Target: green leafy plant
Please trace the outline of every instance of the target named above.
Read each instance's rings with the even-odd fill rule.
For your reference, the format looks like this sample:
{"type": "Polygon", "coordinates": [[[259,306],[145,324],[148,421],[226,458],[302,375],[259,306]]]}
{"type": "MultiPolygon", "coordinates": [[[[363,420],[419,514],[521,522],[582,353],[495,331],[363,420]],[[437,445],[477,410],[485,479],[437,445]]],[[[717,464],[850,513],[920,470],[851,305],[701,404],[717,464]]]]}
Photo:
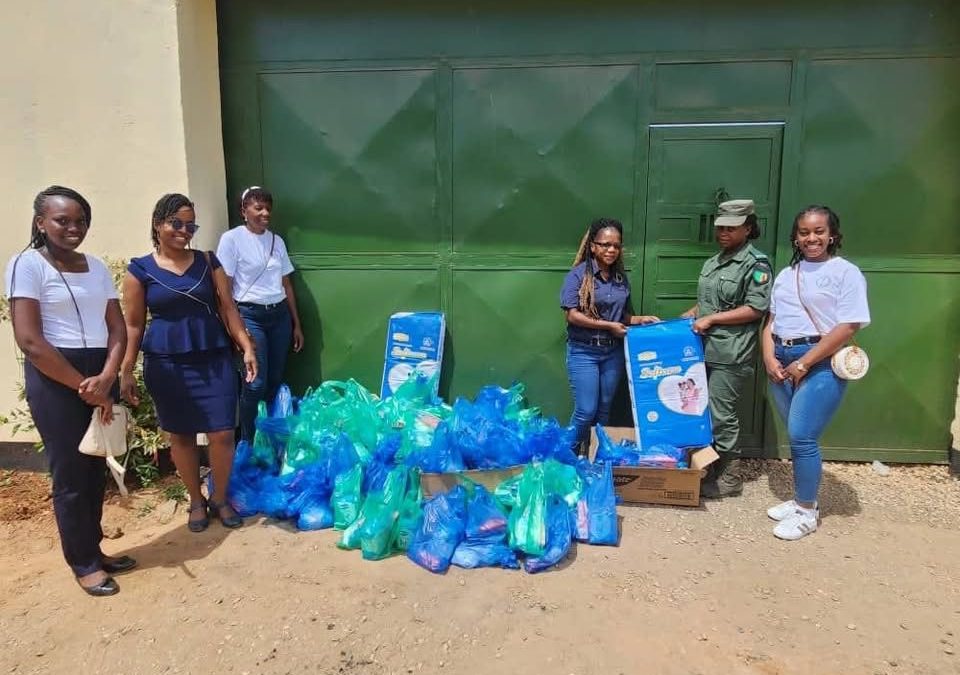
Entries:
{"type": "Polygon", "coordinates": [[[165,485],[162,490],[162,494],[165,499],[181,503],[188,501],[188,494],[185,486],[181,481],[177,481],[165,485]]]}
{"type": "MultiPolygon", "coordinates": [[[[128,460],[128,468],[136,477],[140,485],[146,487],[154,484],[160,475],[157,459],[158,451],[168,446],[166,437],[158,426],[154,404],[143,383],[142,355],[136,365],[134,371],[139,399],[138,406],[129,406],[131,423],[128,433],[128,447],[130,454],[128,460]]],[[[0,416],[0,425],[9,426],[14,434],[35,432],[35,425],[26,405],[22,405],[0,416]]],[[[126,271],[126,260],[105,259],[122,301],[122,280],[126,271]]],[[[8,303],[4,298],[0,306],[0,323],[10,319],[8,303]]],[[[22,381],[18,386],[18,402],[25,403],[25,390],[22,381]]],[[[42,442],[36,442],[37,450],[42,450],[42,442]]]]}

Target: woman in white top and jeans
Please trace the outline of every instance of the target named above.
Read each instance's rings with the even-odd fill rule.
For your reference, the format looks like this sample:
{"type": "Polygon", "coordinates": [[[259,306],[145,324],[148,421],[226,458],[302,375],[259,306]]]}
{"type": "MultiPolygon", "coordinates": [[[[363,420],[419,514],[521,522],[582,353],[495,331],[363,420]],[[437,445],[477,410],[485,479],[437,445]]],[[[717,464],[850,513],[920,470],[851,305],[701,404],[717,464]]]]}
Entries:
{"type": "Polygon", "coordinates": [[[247,329],[255,342],[258,365],[257,377],[251,382],[244,382],[240,397],[241,438],[252,442],[259,401],[272,401],[282,381],[291,341],[295,353],[302,349],[304,342],[295,295],[289,276],[294,270],[282,237],[269,230],[273,200],[271,193],[262,187],[252,186],[241,194],[241,213],[245,224],[222,234],[216,254],[232,284],[232,293],[247,329]]]}
{"type": "Polygon", "coordinates": [[[845,346],[857,331],[870,323],[865,278],[857,267],[836,254],[842,243],[839,218],[829,207],[814,205],[803,210],[795,218],[791,234],[794,252],[791,264],[778,275],[773,286],[769,318],[762,335],[763,360],[770,381],[773,401],[787,428],[794,468],[794,498],[768,510],[768,515],[779,522],[773,534],[781,539],[795,540],[816,531],[819,519],[817,496],[822,472],[822,462],[819,439],[840,403],[847,383],[833,372],[830,361],[832,355],[845,346]]]}
{"type": "Polygon", "coordinates": [[[108,596],[120,590],[110,575],[131,569],[137,564],[131,557],[109,557],[100,550],[102,509],[106,480],[105,458],[82,454],[78,448],[96,409],[105,423],[112,419],[112,404],[119,397],[116,383],[126,339],[124,320],[110,272],[98,258],[78,252],[91,224],[90,203],[69,187],[51,186],[36,196],[29,249],[14,257],[7,266],[6,283],[15,338],[25,356],[24,371],[27,404],[44,445],[52,477],[53,505],[64,556],[81,587],[92,596],[108,596]]]}

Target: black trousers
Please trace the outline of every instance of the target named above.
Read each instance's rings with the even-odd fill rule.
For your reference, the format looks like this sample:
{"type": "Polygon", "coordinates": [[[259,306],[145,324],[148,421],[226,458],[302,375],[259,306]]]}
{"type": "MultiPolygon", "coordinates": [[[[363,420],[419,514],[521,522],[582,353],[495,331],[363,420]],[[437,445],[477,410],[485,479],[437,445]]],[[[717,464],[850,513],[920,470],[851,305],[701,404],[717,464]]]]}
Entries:
{"type": "MultiPolygon", "coordinates": [[[[102,569],[102,555],[100,544],[103,537],[101,522],[106,480],[105,459],[81,454],[77,448],[90,423],[94,408],[83,402],[77,392],[45,376],[27,360],[24,365],[27,402],[34,422],[43,442],[52,478],[54,511],[64,557],[76,576],[83,576],[102,569]]],[[[65,358],[84,376],[100,374],[106,359],[107,349],[59,349],[65,358]]]]}

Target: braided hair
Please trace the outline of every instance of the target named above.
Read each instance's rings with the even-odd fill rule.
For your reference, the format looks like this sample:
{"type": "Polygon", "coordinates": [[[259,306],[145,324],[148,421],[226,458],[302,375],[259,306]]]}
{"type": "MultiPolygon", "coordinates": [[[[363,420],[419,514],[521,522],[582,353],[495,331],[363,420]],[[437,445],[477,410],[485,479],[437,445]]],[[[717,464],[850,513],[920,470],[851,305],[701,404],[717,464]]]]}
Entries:
{"type": "Polygon", "coordinates": [[[39,249],[46,245],[45,235],[38,229],[37,220],[43,216],[48,198],[53,197],[61,197],[69,199],[79,204],[84,214],[88,228],[92,219],[92,211],[89,202],[78,192],[68,187],[53,185],[38,193],[34,199],[33,210],[33,218],[31,224],[31,238],[28,248],[39,249]]]}
{"type": "Polygon", "coordinates": [[[255,201],[259,201],[273,207],[273,198],[270,191],[260,186],[250,186],[241,193],[240,204],[241,213],[248,204],[255,201]]]}
{"type": "Polygon", "coordinates": [[[830,239],[827,248],[829,255],[833,256],[841,248],[843,236],[840,231],[840,217],[828,206],[815,204],[802,209],[796,216],[793,222],[790,237],[793,253],[790,266],[793,267],[803,260],[803,254],[796,242],[800,221],[808,215],[821,215],[827,217],[830,239]]]}
{"type": "Polygon", "coordinates": [[[759,221],[755,213],[748,215],[744,224],[748,226],[749,228],[747,236],[747,240],[754,240],[760,237],[761,231],[760,233],[759,221]]]}
{"type": "MultiPolygon", "coordinates": [[[[602,217],[594,220],[582,238],[579,249],[573,262],[573,267],[587,261],[588,265],[579,289],[579,309],[591,318],[598,319],[599,315],[594,302],[594,276],[591,271],[590,259],[591,255],[590,246],[601,231],[609,228],[617,231],[623,238],[623,226],[617,219],[602,217]]],[[[623,264],[623,252],[622,248],[616,260],[612,266],[612,275],[615,280],[622,282],[625,277],[625,272],[623,264]]]]}
{"type": "Polygon", "coordinates": [[[155,249],[159,249],[159,236],[158,229],[160,225],[174,216],[178,210],[185,207],[194,208],[194,204],[189,198],[182,194],[178,193],[169,193],[162,196],[157,202],[152,215],[151,226],[151,239],[155,249]]]}

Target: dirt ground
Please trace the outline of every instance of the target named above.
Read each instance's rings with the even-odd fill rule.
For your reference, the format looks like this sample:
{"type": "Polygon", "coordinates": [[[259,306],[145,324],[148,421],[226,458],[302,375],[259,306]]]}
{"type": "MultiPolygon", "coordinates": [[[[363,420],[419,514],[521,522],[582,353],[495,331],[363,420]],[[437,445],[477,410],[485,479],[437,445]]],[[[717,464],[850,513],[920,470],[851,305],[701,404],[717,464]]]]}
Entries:
{"type": "Polygon", "coordinates": [[[76,587],[59,553],[43,476],[0,471],[0,673],[328,673],[332,674],[443,673],[625,674],[800,673],[960,673],[960,483],[942,467],[896,467],[884,478],[865,465],[828,465],[822,494],[824,518],[820,531],[797,543],[775,541],[764,508],[789,495],[790,464],[759,460],[750,464],[751,479],[743,496],[696,509],[622,506],[622,544],[618,547],[577,546],[560,568],[538,575],[502,570],[452,570],[443,576],[432,575],[400,556],[379,562],[363,562],[359,553],[337,550],[335,532],[300,533],[278,522],[251,518],[243,529],[228,533],[216,523],[199,536],[185,530],[186,514],[158,490],[140,492],[124,505],[115,496],[106,507],[107,552],[132,554],[140,568],[118,579],[123,591],[111,599],[90,599],[76,587]]]}

